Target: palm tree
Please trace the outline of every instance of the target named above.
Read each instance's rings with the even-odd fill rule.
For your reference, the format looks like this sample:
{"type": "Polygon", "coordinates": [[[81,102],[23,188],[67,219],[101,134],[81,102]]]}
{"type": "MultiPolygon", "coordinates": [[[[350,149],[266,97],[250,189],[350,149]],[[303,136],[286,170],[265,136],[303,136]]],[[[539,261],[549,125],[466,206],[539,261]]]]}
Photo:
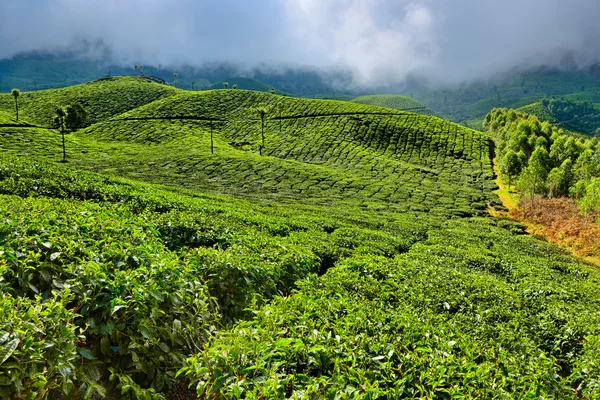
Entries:
{"type": "Polygon", "coordinates": [[[60,131],[62,136],[63,158],[62,162],[66,164],[66,156],[65,137],[65,133],[67,129],[66,124],[67,114],[64,108],[60,107],[56,109],[54,120],[55,124],[60,131]]]}
{"type": "Polygon", "coordinates": [[[227,89],[229,85],[229,83],[227,82],[223,82],[223,85],[225,89],[227,89]]]}
{"type": "Polygon", "coordinates": [[[260,106],[255,109],[256,114],[260,117],[261,121],[261,134],[262,144],[259,149],[259,154],[262,155],[262,150],[264,149],[265,145],[264,129],[265,123],[265,119],[269,112],[267,108],[263,106],[260,106]]]}
{"type": "Polygon", "coordinates": [[[20,97],[21,93],[19,89],[13,89],[11,93],[15,100],[16,119],[18,122],[19,118],[19,114],[18,99],[20,97]]]}

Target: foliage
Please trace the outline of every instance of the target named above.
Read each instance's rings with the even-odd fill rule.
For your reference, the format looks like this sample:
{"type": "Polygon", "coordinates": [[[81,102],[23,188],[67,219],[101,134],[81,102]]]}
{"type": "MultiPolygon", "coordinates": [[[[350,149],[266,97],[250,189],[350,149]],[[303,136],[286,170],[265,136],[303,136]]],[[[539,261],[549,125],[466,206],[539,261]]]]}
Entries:
{"type": "MultiPolygon", "coordinates": [[[[78,334],[79,329],[72,323],[74,312],[67,309],[71,296],[67,288],[59,295],[50,293],[44,298],[38,295],[31,298],[11,295],[12,288],[5,278],[9,265],[0,262],[0,286],[4,287],[0,299],[0,398],[28,399],[43,398],[52,390],[58,390],[66,396],[73,390],[75,379],[85,379],[74,365],[80,360],[76,343],[82,339],[78,334]]],[[[3,255],[6,250],[1,250],[3,255]]]]}
{"type": "MultiPolygon", "coordinates": [[[[600,177],[600,148],[598,139],[578,136],[547,122],[542,122],[535,116],[513,110],[501,109],[494,109],[485,119],[486,128],[495,136],[501,173],[509,179],[519,170],[518,165],[522,165],[522,171],[519,171],[519,189],[531,198],[535,195],[554,197],[563,197],[572,196],[578,198],[583,197],[586,187],[594,177],[600,177]],[[513,154],[522,154],[521,159],[517,161],[513,154]],[[508,174],[509,164],[516,167],[508,174]]],[[[543,103],[550,108],[559,108],[569,103],[550,100],[543,103]]]]}
{"type": "Polygon", "coordinates": [[[66,115],[65,124],[67,129],[73,132],[84,127],[89,114],[86,109],[82,106],[77,103],[76,104],[70,105],[66,107],[66,115]]]}
{"type": "Polygon", "coordinates": [[[547,121],[569,130],[590,134],[594,134],[600,127],[600,111],[594,104],[589,101],[583,101],[571,100],[567,98],[553,98],[551,99],[544,99],[540,102],[535,104],[520,108],[519,111],[534,115],[543,121],[547,121]]]}
{"type": "Polygon", "coordinates": [[[525,236],[508,234],[502,226],[511,226],[506,221],[466,220],[449,222],[429,233],[429,240],[412,246],[409,252],[391,259],[369,256],[356,256],[339,263],[322,277],[303,280],[294,296],[278,299],[258,313],[252,321],[240,323],[212,340],[205,351],[188,360],[188,366],[181,371],[190,377],[201,398],[210,398],[216,394],[226,398],[434,398],[440,395],[485,398],[501,395],[509,398],[522,396],[564,398],[592,397],[598,394],[597,341],[591,341],[600,326],[593,304],[600,296],[597,270],[579,264],[547,245],[525,236]]]}

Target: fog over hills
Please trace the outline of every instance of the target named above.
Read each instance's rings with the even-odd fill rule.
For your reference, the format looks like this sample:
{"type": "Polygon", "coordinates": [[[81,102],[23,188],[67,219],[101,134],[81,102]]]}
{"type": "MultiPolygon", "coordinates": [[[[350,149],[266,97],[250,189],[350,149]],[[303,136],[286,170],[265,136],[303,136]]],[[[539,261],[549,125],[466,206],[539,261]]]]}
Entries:
{"type": "Polygon", "coordinates": [[[402,84],[407,77],[417,75],[435,82],[454,83],[477,79],[484,80],[515,70],[543,66],[573,69],[585,68],[597,62],[600,49],[599,8],[594,0],[528,0],[451,1],[443,0],[257,0],[240,2],[236,0],[209,1],[185,0],[130,0],[126,2],[115,0],[3,0],[0,5],[0,58],[9,58],[23,51],[81,49],[81,43],[102,43],[84,48],[94,57],[108,57],[123,64],[182,65],[200,66],[208,62],[228,62],[248,68],[267,66],[271,69],[289,66],[312,66],[328,70],[335,68],[352,71],[352,84],[357,87],[402,84]]]}

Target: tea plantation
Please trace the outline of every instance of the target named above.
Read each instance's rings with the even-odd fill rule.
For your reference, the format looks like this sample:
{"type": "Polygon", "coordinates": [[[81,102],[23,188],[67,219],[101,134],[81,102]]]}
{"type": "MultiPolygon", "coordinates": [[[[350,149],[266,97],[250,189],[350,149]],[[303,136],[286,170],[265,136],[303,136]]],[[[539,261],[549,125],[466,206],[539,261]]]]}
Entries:
{"type": "MultiPolygon", "coordinates": [[[[524,225],[488,216],[488,209],[502,207],[494,193],[493,149],[486,135],[437,118],[386,108],[345,102],[300,99],[242,90],[222,90],[192,93],[128,77],[47,92],[22,93],[22,122],[37,126],[0,125],[0,398],[84,398],[179,399],[188,396],[216,399],[273,399],[518,398],[591,399],[600,397],[600,272],[554,246],[526,234],[524,225]],[[66,135],[67,163],[61,164],[61,132],[42,128],[52,121],[53,104],[84,101],[90,113],[89,127],[66,135]]],[[[12,121],[11,97],[0,101],[7,120],[12,121]]]]}
{"type": "Polygon", "coordinates": [[[356,97],[352,101],[356,103],[391,108],[399,110],[405,110],[412,111],[419,114],[426,115],[435,115],[434,111],[428,108],[422,103],[406,96],[390,94],[382,94],[380,95],[368,95],[356,97]]]}

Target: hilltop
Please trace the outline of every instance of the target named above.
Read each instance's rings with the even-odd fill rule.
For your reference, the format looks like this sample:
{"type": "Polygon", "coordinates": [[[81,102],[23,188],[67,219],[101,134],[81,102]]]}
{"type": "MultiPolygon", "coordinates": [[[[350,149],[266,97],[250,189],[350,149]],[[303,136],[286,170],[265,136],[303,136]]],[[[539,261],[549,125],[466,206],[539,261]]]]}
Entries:
{"type": "MultiPolygon", "coordinates": [[[[344,101],[300,99],[241,89],[189,92],[133,78],[119,78],[70,88],[23,94],[23,119],[39,126],[0,126],[0,288],[0,342],[6,362],[0,364],[0,397],[86,396],[105,395],[123,398],[180,398],[188,384],[202,398],[366,398],[504,397],[593,398],[598,395],[600,336],[600,272],[555,246],[526,234],[524,225],[488,215],[488,211],[500,207],[493,168],[494,147],[488,135],[433,116],[344,101]],[[46,128],[56,102],[86,101],[92,116],[88,127],[66,135],[67,163],[61,164],[61,134],[46,128]]],[[[9,102],[3,97],[1,111],[10,116],[9,102]]]]}
{"type": "MultiPolygon", "coordinates": [[[[47,127],[51,126],[56,108],[78,103],[85,107],[89,111],[88,124],[93,124],[117,115],[140,106],[171,95],[179,91],[172,87],[155,83],[139,77],[114,77],[99,80],[75,86],[59,89],[53,89],[31,92],[23,92],[19,99],[20,116],[22,120],[38,126],[47,127]]],[[[14,98],[9,94],[0,94],[0,111],[7,113],[14,113],[14,98]]]]}

